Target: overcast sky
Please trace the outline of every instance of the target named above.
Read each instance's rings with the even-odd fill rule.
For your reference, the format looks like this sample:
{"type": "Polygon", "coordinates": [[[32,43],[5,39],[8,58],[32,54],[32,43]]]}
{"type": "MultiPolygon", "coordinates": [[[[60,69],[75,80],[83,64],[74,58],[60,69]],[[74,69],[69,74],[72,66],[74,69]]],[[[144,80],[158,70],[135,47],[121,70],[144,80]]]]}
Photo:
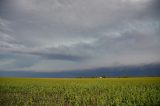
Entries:
{"type": "Polygon", "coordinates": [[[0,71],[10,70],[8,71],[17,70],[46,71],[54,71],[86,69],[102,67],[125,65],[135,65],[155,63],[160,62],[160,0],[0,0],[0,71]]]}

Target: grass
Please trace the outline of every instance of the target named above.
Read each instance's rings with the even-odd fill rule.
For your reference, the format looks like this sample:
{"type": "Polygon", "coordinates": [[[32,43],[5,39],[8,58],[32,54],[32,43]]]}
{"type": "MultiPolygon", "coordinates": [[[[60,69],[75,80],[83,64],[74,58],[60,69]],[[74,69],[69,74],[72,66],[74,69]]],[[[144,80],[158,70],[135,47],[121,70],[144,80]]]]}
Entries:
{"type": "Polygon", "coordinates": [[[102,79],[96,78],[85,78],[66,79],[38,78],[0,78],[0,106],[160,106],[160,78],[156,77],[154,78],[106,78],[102,79]]]}

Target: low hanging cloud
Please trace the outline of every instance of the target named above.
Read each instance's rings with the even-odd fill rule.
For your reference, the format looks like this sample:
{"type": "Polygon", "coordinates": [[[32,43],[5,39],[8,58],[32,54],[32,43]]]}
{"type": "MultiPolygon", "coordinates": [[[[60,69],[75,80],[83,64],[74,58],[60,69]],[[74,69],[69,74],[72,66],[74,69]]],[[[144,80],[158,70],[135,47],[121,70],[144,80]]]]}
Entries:
{"type": "Polygon", "coordinates": [[[82,69],[122,65],[134,65],[154,63],[160,62],[160,29],[160,20],[159,9],[160,5],[159,0],[84,0],[86,1],[78,0],[13,0],[2,0],[0,3],[0,70],[37,70],[41,71],[46,70],[54,71],[59,70],[82,69]]]}

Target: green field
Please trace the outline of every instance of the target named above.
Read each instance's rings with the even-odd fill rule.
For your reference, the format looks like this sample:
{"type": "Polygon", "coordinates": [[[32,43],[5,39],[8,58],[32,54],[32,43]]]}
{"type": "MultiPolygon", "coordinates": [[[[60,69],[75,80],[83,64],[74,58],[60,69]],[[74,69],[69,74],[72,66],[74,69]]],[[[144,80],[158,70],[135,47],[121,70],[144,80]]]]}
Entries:
{"type": "Polygon", "coordinates": [[[0,106],[160,106],[160,78],[107,78],[103,79],[95,78],[85,79],[83,78],[67,79],[37,78],[0,78],[0,106]]]}

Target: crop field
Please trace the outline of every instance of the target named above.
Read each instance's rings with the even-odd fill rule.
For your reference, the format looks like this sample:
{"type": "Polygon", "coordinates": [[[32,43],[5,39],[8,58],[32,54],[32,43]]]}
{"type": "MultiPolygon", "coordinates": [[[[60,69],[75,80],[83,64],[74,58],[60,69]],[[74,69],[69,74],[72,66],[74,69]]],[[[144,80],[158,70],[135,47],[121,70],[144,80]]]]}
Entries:
{"type": "Polygon", "coordinates": [[[74,78],[70,79],[40,78],[0,78],[0,106],[160,106],[160,78],[156,77],[154,78],[74,78]]]}

